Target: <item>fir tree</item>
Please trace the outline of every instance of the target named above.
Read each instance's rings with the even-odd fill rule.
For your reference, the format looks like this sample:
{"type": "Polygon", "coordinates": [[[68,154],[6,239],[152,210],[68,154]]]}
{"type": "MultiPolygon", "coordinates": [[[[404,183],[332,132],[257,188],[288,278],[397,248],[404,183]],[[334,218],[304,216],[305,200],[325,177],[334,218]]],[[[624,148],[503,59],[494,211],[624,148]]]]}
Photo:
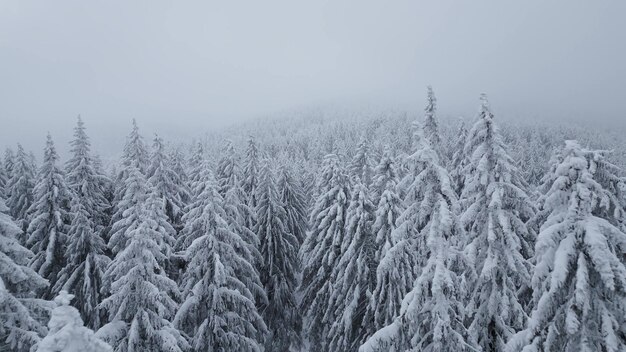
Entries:
{"type": "Polygon", "coordinates": [[[355,351],[365,336],[365,331],[369,330],[370,322],[364,321],[365,312],[375,285],[375,239],[371,229],[374,218],[374,207],[369,198],[367,187],[357,179],[351,191],[352,197],[346,215],[346,229],[341,248],[341,253],[337,264],[333,269],[331,277],[331,293],[329,303],[325,315],[329,330],[327,342],[324,346],[327,351],[355,351]]]}
{"type": "Polygon", "coordinates": [[[216,173],[216,177],[218,184],[218,189],[223,198],[225,197],[227,192],[228,191],[240,183],[241,173],[236,153],[235,152],[234,147],[231,141],[227,140],[225,145],[221,153],[222,157],[218,162],[216,173]]]}
{"type": "Polygon", "coordinates": [[[190,202],[191,198],[190,190],[189,185],[189,177],[186,170],[185,165],[184,157],[179,148],[174,148],[170,153],[170,167],[172,171],[176,174],[180,183],[179,188],[179,194],[181,198],[182,203],[186,205],[190,202]]]}
{"type": "Polygon", "coordinates": [[[486,98],[483,94],[479,118],[469,133],[464,153],[470,157],[465,172],[467,178],[463,189],[462,198],[466,204],[461,220],[469,236],[465,249],[478,276],[471,285],[468,309],[471,321],[469,326],[470,340],[485,351],[501,351],[509,337],[524,326],[526,315],[520,295],[530,279],[531,266],[523,254],[524,249],[529,247],[529,232],[524,222],[533,215],[534,209],[525,191],[525,184],[507,151],[496,127],[486,98]]]}
{"type": "Polygon", "coordinates": [[[0,161],[0,197],[5,198],[6,198],[7,194],[6,189],[9,178],[9,176],[5,166],[3,162],[0,161]]]}
{"type": "Polygon", "coordinates": [[[70,143],[72,156],[66,163],[66,184],[76,198],[80,198],[85,211],[86,211],[90,220],[91,231],[96,235],[101,236],[109,221],[107,211],[109,207],[109,203],[105,196],[105,190],[102,189],[102,176],[94,169],[94,161],[90,153],[90,144],[83,122],[79,115],[77,120],[77,124],[74,130],[74,140],[70,143]]]}
{"type": "MultiPolygon", "coordinates": [[[[184,227],[176,243],[176,248],[183,250],[188,249],[194,241],[207,233],[217,231],[221,234],[225,230],[232,247],[241,259],[235,267],[239,280],[243,282],[256,299],[257,303],[263,304],[267,302],[266,296],[259,278],[259,274],[253,263],[260,254],[251,253],[249,245],[240,234],[236,233],[228,222],[228,215],[223,207],[224,201],[217,190],[215,178],[205,162],[201,175],[200,181],[196,183],[196,188],[194,192],[194,201],[189,205],[187,213],[183,217],[184,227]],[[226,229],[222,229],[222,221],[226,222],[226,229]]],[[[222,254],[222,261],[226,259],[222,254]]]]}
{"type": "Polygon", "coordinates": [[[66,251],[66,266],[60,271],[58,280],[53,288],[53,292],[67,291],[72,293],[75,297],[73,304],[79,311],[83,320],[90,328],[95,329],[101,326],[102,321],[102,313],[97,307],[102,299],[102,286],[104,274],[110,260],[105,254],[106,247],[103,239],[94,232],[94,225],[91,219],[91,215],[88,211],[89,198],[74,195],[71,202],[71,221],[68,233],[68,243],[66,251]]]}
{"type": "Polygon", "coordinates": [[[255,269],[249,262],[250,254],[247,249],[247,245],[238,234],[234,233],[226,220],[226,214],[221,205],[223,201],[217,190],[214,178],[205,165],[200,180],[196,184],[194,201],[185,215],[180,247],[184,248],[188,264],[182,279],[183,303],[176,315],[175,325],[192,337],[190,341],[193,351],[205,351],[209,349],[217,351],[260,351],[265,333],[267,329],[255,305],[255,296],[263,295],[263,289],[255,269]]]}
{"type": "Polygon", "coordinates": [[[396,350],[437,351],[458,351],[475,350],[469,347],[465,339],[463,292],[464,283],[463,274],[465,270],[463,257],[456,248],[462,229],[456,217],[457,197],[451,186],[448,173],[439,163],[437,153],[429,146],[430,142],[425,139],[421,141],[422,146],[414,156],[423,164],[423,169],[418,178],[426,187],[432,200],[427,222],[421,231],[421,235],[427,237],[426,245],[428,259],[412,289],[403,300],[402,307],[398,317],[371,337],[359,350],[363,352],[396,350]]]}
{"type": "Polygon", "coordinates": [[[445,166],[446,162],[440,135],[439,131],[438,122],[436,116],[436,111],[437,107],[434,92],[431,86],[427,86],[427,104],[425,108],[425,114],[422,128],[423,132],[423,136],[437,155],[439,161],[445,166]]]}
{"type": "Polygon", "coordinates": [[[158,196],[162,201],[169,222],[175,229],[180,230],[182,226],[181,220],[185,204],[183,199],[187,198],[186,191],[181,180],[176,172],[171,168],[171,164],[168,157],[165,152],[162,139],[156,136],[153,144],[151,160],[151,164],[147,171],[147,175],[149,182],[158,196]]]}
{"type": "Polygon", "coordinates": [[[393,238],[392,234],[396,227],[396,222],[403,210],[403,203],[399,196],[397,188],[398,178],[394,160],[391,156],[390,148],[386,148],[379,164],[376,169],[372,189],[375,197],[374,204],[376,204],[375,220],[373,226],[372,231],[376,239],[376,246],[377,252],[375,258],[376,263],[380,262],[387,252],[396,242],[393,238]]]}
{"type": "Polygon", "coordinates": [[[307,224],[307,206],[305,193],[299,183],[293,178],[292,173],[285,164],[280,169],[280,174],[278,182],[278,189],[280,200],[284,206],[286,214],[286,224],[288,231],[295,236],[301,245],[304,241],[306,236],[307,224]]]}
{"type": "MultiPolygon", "coordinates": [[[[248,142],[244,164],[242,186],[247,198],[246,203],[250,209],[255,209],[257,204],[256,195],[256,189],[258,185],[259,161],[258,148],[254,138],[250,135],[248,142]]],[[[251,229],[255,228],[256,220],[254,217],[254,212],[251,212],[253,216],[246,219],[246,226],[251,229]]]]}
{"type": "Polygon", "coordinates": [[[4,167],[6,171],[8,179],[9,178],[10,178],[13,172],[13,170],[15,162],[15,154],[12,149],[8,148],[5,149],[4,160],[4,167]]]}
{"type": "Polygon", "coordinates": [[[188,177],[189,187],[192,192],[196,189],[196,183],[201,182],[201,177],[206,163],[204,153],[204,146],[199,142],[195,144],[188,162],[189,168],[188,177]]]}
{"type": "Polygon", "coordinates": [[[399,305],[411,282],[405,282],[396,287],[390,283],[397,283],[397,272],[392,271],[395,267],[387,266],[394,263],[394,259],[403,257],[399,255],[404,247],[398,247],[394,249],[395,253],[389,256],[386,263],[381,265],[383,258],[387,257],[387,253],[399,242],[394,236],[397,221],[404,209],[402,201],[397,193],[397,179],[394,162],[390,155],[389,150],[386,150],[376,170],[373,189],[380,195],[375,214],[375,218],[372,228],[372,232],[375,237],[375,246],[376,252],[374,258],[376,269],[375,287],[367,308],[367,314],[364,320],[369,323],[370,330],[366,333],[371,333],[391,323],[399,312],[399,305]]]}
{"type": "Polygon", "coordinates": [[[96,337],[93,331],[85,326],[77,309],[69,305],[74,296],[62,290],[55,299],[56,306],[52,311],[52,315],[48,324],[48,334],[37,346],[36,352],[56,352],[60,351],[67,352],[113,352],[112,348],[103,341],[96,337]]]}
{"type": "Polygon", "coordinates": [[[116,211],[112,218],[113,223],[111,227],[108,247],[112,253],[116,255],[124,250],[129,240],[131,231],[141,224],[140,219],[144,211],[143,207],[148,195],[148,185],[145,178],[138,168],[130,164],[127,171],[122,171],[128,176],[124,179],[125,183],[122,187],[124,190],[122,197],[116,207],[116,211]]]}
{"type": "Polygon", "coordinates": [[[44,155],[44,159],[34,191],[35,201],[31,207],[32,220],[29,225],[27,245],[34,254],[29,266],[49,281],[49,285],[43,295],[45,299],[52,300],[57,293],[52,290],[56,285],[60,271],[65,265],[65,252],[67,244],[67,237],[69,221],[69,203],[71,196],[65,183],[64,174],[57,164],[59,158],[50,135],[48,133],[44,155]]]}
{"type": "Polygon", "coordinates": [[[466,176],[464,172],[467,165],[468,158],[464,152],[464,148],[468,132],[462,119],[460,119],[457,132],[455,136],[456,142],[453,148],[453,152],[450,166],[451,172],[451,180],[456,192],[459,197],[462,193],[466,176]]]}
{"type": "MultiPolygon", "coordinates": [[[[113,346],[115,350],[120,352],[135,351],[153,352],[158,351],[185,351],[188,346],[186,339],[173,325],[168,319],[173,317],[178,307],[175,300],[179,294],[177,284],[167,277],[164,266],[168,259],[163,250],[164,236],[168,235],[159,223],[158,218],[165,219],[164,213],[159,207],[157,197],[152,197],[152,206],[146,206],[145,202],[140,204],[139,216],[134,218],[124,233],[128,243],[116,256],[107,269],[106,274],[107,281],[111,282],[111,295],[102,301],[100,307],[108,312],[109,323],[100,329],[99,334],[113,346]]],[[[130,176],[140,174],[138,169],[131,165],[130,176]]]]}
{"type": "Polygon", "coordinates": [[[350,165],[350,172],[353,177],[356,177],[367,186],[369,186],[371,182],[372,174],[371,158],[369,144],[370,143],[367,138],[363,137],[357,148],[354,156],[350,165]]]}
{"type": "Polygon", "coordinates": [[[318,186],[320,190],[320,194],[312,210],[310,219],[311,223],[311,229],[301,248],[301,257],[303,261],[303,273],[301,285],[302,297],[300,305],[306,323],[305,327],[311,346],[313,350],[320,350],[323,344],[327,343],[328,329],[330,327],[324,319],[324,314],[330,302],[332,292],[331,277],[332,272],[339,262],[346,224],[346,213],[349,203],[350,196],[348,179],[337,155],[331,154],[325,157],[318,186]]]}
{"type": "Polygon", "coordinates": [[[226,220],[234,232],[240,235],[244,241],[248,244],[248,248],[252,256],[251,263],[261,263],[262,259],[259,250],[259,238],[252,228],[249,228],[250,222],[246,220],[253,218],[255,209],[250,208],[247,203],[248,198],[243,190],[241,182],[241,171],[239,167],[238,161],[232,144],[228,140],[222,154],[224,156],[219,160],[217,168],[217,179],[218,191],[224,200],[223,207],[226,214],[226,220]]]}
{"type": "Polygon", "coordinates": [[[265,351],[290,351],[290,346],[298,347],[300,343],[300,317],[297,306],[295,294],[297,283],[296,277],[299,267],[298,257],[299,245],[298,239],[291,233],[288,225],[286,212],[277,190],[274,175],[269,166],[269,161],[265,160],[262,164],[257,190],[256,225],[255,231],[260,240],[260,250],[262,257],[262,267],[260,271],[260,278],[267,294],[268,303],[262,308],[263,316],[268,325],[270,334],[267,340],[265,351]]]}
{"type": "MultiPolygon", "coordinates": [[[[133,127],[126,140],[118,173],[115,180],[114,201],[113,214],[110,220],[110,229],[107,235],[109,243],[109,247],[115,256],[122,248],[117,245],[124,245],[124,241],[111,245],[112,238],[115,234],[120,232],[120,228],[115,226],[129,221],[123,220],[125,211],[132,205],[137,203],[129,199],[129,194],[136,194],[136,189],[128,190],[127,187],[146,187],[146,176],[148,169],[148,152],[143,141],[143,137],[139,134],[139,130],[135,120],[132,120],[133,127]],[[137,175],[130,175],[136,169],[142,176],[141,185],[139,186],[134,182],[129,182],[129,179],[137,175]]],[[[143,195],[147,194],[144,190],[143,195]]],[[[135,178],[134,181],[139,181],[135,178]]]]}
{"type": "Polygon", "coordinates": [[[40,337],[46,333],[44,322],[47,306],[46,302],[34,297],[34,293],[43,290],[47,285],[47,281],[27,266],[33,254],[19,243],[16,237],[20,232],[19,228],[10,217],[4,199],[0,198],[0,338],[0,349],[12,351],[28,351],[30,347],[39,341],[40,337]]]}
{"type": "Polygon", "coordinates": [[[22,231],[18,237],[20,243],[24,245],[26,242],[26,231],[28,228],[28,220],[29,216],[28,211],[32,204],[34,199],[33,194],[35,173],[29,156],[19,143],[18,146],[14,164],[12,168],[12,174],[7,187],[9,191],[6,203],[10,210],[12,216],[20,227],[22,231]]]}
{"type": "Polygon", "coordinates": [[[532,279],[535,307],[525,329],[514,336],[506,347],[510,351],[572,351],[622,351],[626,349],[626,261],[623,255],[626,251],[626,234],[623,227],[626,216],[623,206],[615,191],[617,186],[625,181],[615,174],[616,168],[605,160],[604,153],[582,149],[576,141],[567,141],[557,166],[552,168],[554,175],[546,194],[544,208],[549,214],[540,229],[536,246],[536,268],[532,279]]]}

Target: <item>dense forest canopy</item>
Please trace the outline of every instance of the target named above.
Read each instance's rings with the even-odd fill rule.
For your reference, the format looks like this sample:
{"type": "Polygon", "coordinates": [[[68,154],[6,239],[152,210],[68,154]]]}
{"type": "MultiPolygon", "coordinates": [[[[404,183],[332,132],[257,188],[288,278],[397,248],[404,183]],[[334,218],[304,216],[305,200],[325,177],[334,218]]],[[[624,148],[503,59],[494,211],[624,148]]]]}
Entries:
{"type": "Polygon", "coordinates": [[[169,140],[145,134],[133,119],[120,158],[103,160],[91,146],[89,126],[78,116],[68,158],[60,159],[53,136],[47,136],[42,158],[18,145],[7,148],[0,163],[0,349],[11,351],[410,351],[622,351],[626,349],[626,143],[623,131],[572,124],[500,120],[484,94],[477,104],[479,112],[470,118],[438,118],[436,93],[429,87],[423,113],[371,110],[310,109],[209,132],[192,141],[169,140]]]}

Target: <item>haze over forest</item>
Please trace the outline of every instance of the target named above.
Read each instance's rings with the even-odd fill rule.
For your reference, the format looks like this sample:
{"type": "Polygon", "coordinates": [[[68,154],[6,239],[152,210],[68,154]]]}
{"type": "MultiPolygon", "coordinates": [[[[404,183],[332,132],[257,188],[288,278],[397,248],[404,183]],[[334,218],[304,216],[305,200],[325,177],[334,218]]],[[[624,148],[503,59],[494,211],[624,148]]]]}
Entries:
{"type": "Polygon", "coordinates": [[[430,84],[437,90],[441,117],[475,117],[478,94],[487,92],[500,119],[519,120],[607,122],[611,127],[626,120],[623,84],[626,80],[625,2],[617,0],[591,2],[583,0],[533,1],[510,4],[494,0],[475,2],[439,1],[435,2],[407,1],[384,2],[351,0],[339,2],[213,2],[193,1],[182,4],[166,1],[135,2],[31,1],[0,1],[0,129],[0,147],[13,146],[20,140],[28,150],[41,150],[47,130],[58,140],[61,154],[66,155],[75,118],[79,113],[94,132],[93,145],[103,156],[118,157],[124,141],[120,130],[127,131],[134,117],[149,135],[156,131],[168,139],[191,139],[222,127],[284,111],[296,116],[303,107],[347,106],[421,110],[424,87],[430,84]]]}

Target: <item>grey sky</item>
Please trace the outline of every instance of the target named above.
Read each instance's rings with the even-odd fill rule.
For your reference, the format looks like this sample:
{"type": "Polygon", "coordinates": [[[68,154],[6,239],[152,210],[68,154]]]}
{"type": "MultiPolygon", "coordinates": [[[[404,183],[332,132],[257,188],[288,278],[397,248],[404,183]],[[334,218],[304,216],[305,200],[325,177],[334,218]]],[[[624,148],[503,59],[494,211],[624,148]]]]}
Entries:
{"type": "Polygon", "coordinates": [[[295,106],[338,102],[373,102],[411,108],[423,105],[424,87],[432,83],[439,99],[442,114],[474,114],[479,93],[487,92],[497,113],[518,116],[626,120],[626,0],[480,1],[286,1],[52,1],[0,0],[0,147],[22,141],[39,155],[46,131],[52,132],[61,148],[66,149],[77,114],[82,114],[97,149],[121,142],[135,116],[147,136],[156,129],[166,135],[191,136],[209,128],[252,116],[295,106]]]}

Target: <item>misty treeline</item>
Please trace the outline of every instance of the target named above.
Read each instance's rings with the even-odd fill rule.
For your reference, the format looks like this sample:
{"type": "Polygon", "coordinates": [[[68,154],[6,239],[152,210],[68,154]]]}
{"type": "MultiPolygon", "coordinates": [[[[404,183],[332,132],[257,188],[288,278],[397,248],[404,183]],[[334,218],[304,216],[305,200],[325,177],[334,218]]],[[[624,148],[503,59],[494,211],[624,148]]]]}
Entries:
{"type": "Polygon", "coordinates": [[[488,351],[625,351],[626,347],[626,187],[623,139],[597,129],[503,123],[494,117],[486,97],[481,97],[478,116],[464,121],[438,121],[435,95],[429,88],[424,113],[415,121],[400,113],[349,120],[307,118],[261,121],[191,145],[167,143],[157,136],[149,143],[134,121],[120,161],[106,166],[91,148],[85,124],[78,118],[68,160],[62,162],[49,135],[41,163],[21,147],[6,150],[0,169],[0,350],[15,351],[488,351]]]}

